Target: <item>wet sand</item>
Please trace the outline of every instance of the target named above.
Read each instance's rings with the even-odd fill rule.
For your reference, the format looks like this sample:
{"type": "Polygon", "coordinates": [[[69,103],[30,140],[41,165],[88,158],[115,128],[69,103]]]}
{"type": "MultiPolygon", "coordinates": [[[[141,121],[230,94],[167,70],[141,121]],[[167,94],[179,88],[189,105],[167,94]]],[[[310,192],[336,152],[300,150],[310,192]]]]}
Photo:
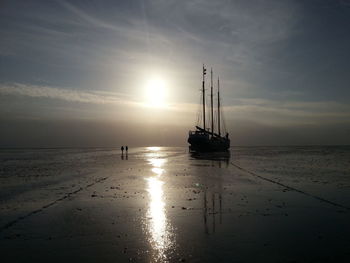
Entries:
{"type": "Polygon", "coordinates": [[[163,148],[151,147],[131,149],[127,156],[114,149],[1,150],[0,180],[1,185],[0,222],[0,252],[6,262],[199,262],[350,262],[350,147],[244,147],[232,149],[231,155],[191,155],[186,148],[163,148]]]}

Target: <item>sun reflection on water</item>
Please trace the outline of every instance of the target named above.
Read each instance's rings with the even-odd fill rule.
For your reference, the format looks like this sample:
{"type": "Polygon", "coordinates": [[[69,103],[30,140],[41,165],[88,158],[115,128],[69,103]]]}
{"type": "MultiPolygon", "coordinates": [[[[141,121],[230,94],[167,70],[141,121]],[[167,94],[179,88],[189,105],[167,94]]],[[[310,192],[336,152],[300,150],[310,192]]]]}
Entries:
{"type": "Polygon", "coordinates": [[[147,147],[147,150],[158,152],[160,149],[160,147],[147,147]]]}
{"type": "Polygon", "coordinates": [[[163,174],[164,170],[164,169],[156,167],[155,167],[151,169],[152,171],[153,172],[159,176],[161,176],[163,174]]]}
{"type": "MultiPolygon", "coordinates": [[[[170,260],[167,252],[175,245],[174,236],[171,225],[166,215],[164,192],[163,188],[164,182],[161,178],[165,171],[162,167],[168,161],[164,158],[149,158],[147,162],[152,166],[151,170],[154,174],[150,177],[146,178],[147,184],[147,190],[150,200],[146,217],[146,229],[148,233],[148,239],[152,249],[152,262],[166,262],[170,260]]],[[[156,147],[151,150],[156,152],[160,150],[156,147]]]]}
{"type": "Polygon", "coordinates": [[[149,163],[154,167],[160,168],[166,163],[166,159],[156,158],[152,158],[148,159],[149,163]]]}

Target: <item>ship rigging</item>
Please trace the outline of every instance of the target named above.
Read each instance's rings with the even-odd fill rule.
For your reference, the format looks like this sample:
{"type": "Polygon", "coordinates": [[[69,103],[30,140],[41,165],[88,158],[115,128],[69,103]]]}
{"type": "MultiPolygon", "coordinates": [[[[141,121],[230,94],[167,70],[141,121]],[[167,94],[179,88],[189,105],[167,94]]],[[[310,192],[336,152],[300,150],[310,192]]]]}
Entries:
{"type": "Polygon", "coordinates": [[[195,126],[196,130],[194,131],[189,131],[188,143],[190,144],[190,151],[201,152],[221,152],[228,151],[230,147],[230,140],[227,133],[222,137],[221,130],[221,121],[220,89],[220,83],[218,77],[217,88],[217,133],[215,132],[214,121],[213,84],[213,71],[211,70],[210,102],[210,115],[211,127],[209,128],[206,127],[206,117],[205,82],[206,69],[203,64],[202,81],[202,90],[201,88],[202,96],[202,128],[199,123],[195,126]]]}

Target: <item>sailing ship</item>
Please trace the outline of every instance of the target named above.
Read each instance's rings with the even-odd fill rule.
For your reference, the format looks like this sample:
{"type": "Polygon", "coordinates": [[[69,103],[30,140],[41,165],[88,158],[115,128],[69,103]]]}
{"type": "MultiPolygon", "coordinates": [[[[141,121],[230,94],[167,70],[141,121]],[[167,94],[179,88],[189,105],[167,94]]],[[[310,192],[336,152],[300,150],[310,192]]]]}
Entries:
{"type": "Polygon", "coordinates": [[[210,108],[211,112],[210,117],[211,127],[207,129],[206,122],[205,82],[206,69],[203,64],[202,89],[201,88],[202,96],[202,128],[199,124],[194,127],[197,129],[193,131],[189,131],[188,143],[190,144],[190,151],[199,152],[225,152],[229,150],[230,146],[230,141],[227,131],[223,137],[221,130],[221,122],[220,99],[220,83],[218,77],[217,98],[217,132],[215,132],[214,122],[213,87],[213,72],[211,69],[211,92],[210,96],[211,102],[211,106],[210,108]]]}

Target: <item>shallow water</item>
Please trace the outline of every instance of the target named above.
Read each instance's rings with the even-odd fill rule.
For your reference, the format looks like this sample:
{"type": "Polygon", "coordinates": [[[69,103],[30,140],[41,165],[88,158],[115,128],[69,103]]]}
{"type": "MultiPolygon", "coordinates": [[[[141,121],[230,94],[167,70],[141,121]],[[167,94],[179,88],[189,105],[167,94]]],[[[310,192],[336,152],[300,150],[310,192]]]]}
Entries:
{"type": "Polygon", "coordinates": [[[186,148],[149,147],[130,149],[128,155],[121,155],[119,151],[111,148],[83,149],[0,150],[0,157],[0,249],[2,256],[14,262],[46,261],[125,262],[131,261],[140,262],[250,262],[254,261],[285,262],[347,262],[350,258],[350,147],[234,147],[229,154],[190,154],[186,148]]]}

